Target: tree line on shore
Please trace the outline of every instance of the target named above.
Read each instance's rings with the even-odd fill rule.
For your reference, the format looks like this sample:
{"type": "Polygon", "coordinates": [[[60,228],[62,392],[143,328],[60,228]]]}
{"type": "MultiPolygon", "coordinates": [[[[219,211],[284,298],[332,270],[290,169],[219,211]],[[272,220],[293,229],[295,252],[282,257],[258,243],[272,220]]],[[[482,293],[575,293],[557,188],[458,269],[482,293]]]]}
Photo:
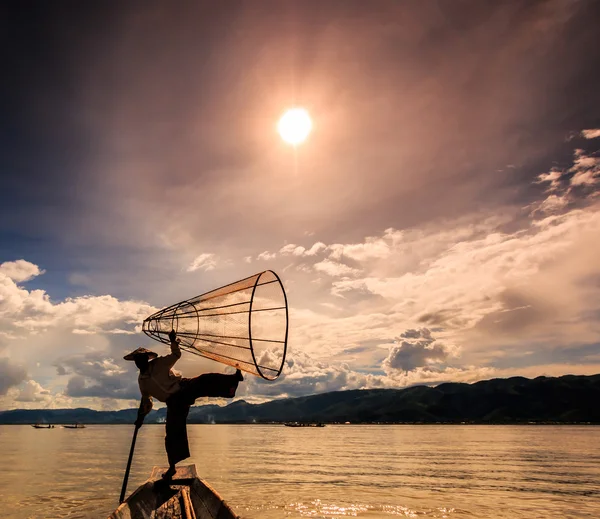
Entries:
{"type": "MultiPolygon", "coordinates": [[[[482,381],[471,384],[461,383],[446,383],[433,387],[421,385],[402,389],[372,389],[339,391],[294,398],[279,399],[260,404],[250,404],[240,399],[226,406],[211,405],[195,406],[190,410],[189,423],[281,423],[285,422],[360,423],[476,423],[497,424],[534,423],[600,423],[600,374],[588,376],[567,375],[560,377],[539,377],[532,379],[517,377],[482,381]]],[[[129,409],[118,411],[99,411],[82,408],[75,409],[13,410],[0,412],[0,424],[60,423],[113,424],[134,423],[138,409],[129,409]]],[[[145,423],[161,423],[165,420],[166,408],[152,410],[145,423]]]]}

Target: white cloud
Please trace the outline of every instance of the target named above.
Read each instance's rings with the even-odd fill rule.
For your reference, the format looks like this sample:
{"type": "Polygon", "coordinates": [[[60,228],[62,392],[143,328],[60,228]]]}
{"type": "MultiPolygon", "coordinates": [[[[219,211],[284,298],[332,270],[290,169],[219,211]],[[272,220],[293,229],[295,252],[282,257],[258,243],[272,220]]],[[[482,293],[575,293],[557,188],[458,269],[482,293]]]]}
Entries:
{"type": "Polygon", "coordinates": [[[540,174],[537,178],[537,183],[549,183],[550,185],[547,191],[555,191],[561,187],[561,181],[563,174],[562,170],[553,169],[549,172],[540,174]]]}
{"type": "Polygon", "coordinates": [[[20,279],[29,279],[36,273],[44,273],[37,266],[23,260],[9,265],[6,269],[0,270],[0,320],[4,319],[5,329],[14,332],[19,330],[36,331],[60,327],[70,328],[78,333],[82,331],[96,333],[104,332],[113,333],[119,329],[121,334],[131,332],[124,326],[137,324],[157,309],[140,301],[121,301],[109,295],[99,296],[84,296],[66,299],[62,302],[54,303],[44,290],[28,290],[18,285],[7,273],[20,279]],[[14,268],[15,263],[20,268],[14,268]]]}
{"type": "Polygon", "coordinates": [[[545,199],[541,202],[536,203],[531,206],[533,210],[532,211],[531,215],[534,216],[538,213],[547,214],[552,214],[561,213],[568,206],[569,202],[568,195],[564,194],[559,195],[551,194],[545,199]]]}
{"type": "Polygon", "coordinates": [[[288,356],[282,373],[275,383],[266,383],[254,377],[246,377],[246,381],[239,387],[237,397],[249,401],[262,401],[274,398],[293,397],[326,392],[356,389],[399,388],[421,384],[434,385],[438,383],[450,381],[474,382],[494,376],[497,372],[494,368],[469,366],[461,368],[453,367],[442,368],[431,365],[415,368],[407,372],[391,368],[388,373],[371,373],[357,370],[347,363],[318,360],[303,351],[295,351],[288,356]]]}
{"type": "Polygon", "coordinates": [[[600,129],[586,129],[581,132],[581,134],[584,138],[588,139],[592,139],[600,137],[600,129]]]}
{"type": "MultiPolygon", "coordinates": [[[[501,310],[503,305],[500,295],[510,287],[526,286],[531,277],[541,272],[564,254],[569,254],[579,236],[600,231],[600,212],[575,210],[558,217],[549,217],[538,221],[529,229],[507,234],[490,228],[489,235],[482,238],[460,241],[430,260],[419,271],[412,270],[398,276],[370,277],[336,281],[332,284],[334,293],[342,294],[355,290],[364,290],[387,299],[392,308],[409,320],[417,321],[419,312],[423,314],[444,310],[448,316],[443,325],[458,329],[468,328],[475,325],[487,314],[501,310]]],[[[587,267],[591,273],[597,270],[596,265],[591,264],[587,267]]]]}
{"type": "Polygon", "coordinates": [[[238,397],[246,399],[245,395],[249,394],[259,398],[290,397],[339,390],[383,387],[388,383],[392,384],[382,376],[362,373],[352,370],[347,364],[339,363],[330,363],[317,360],[302,351],[288,353],[285,366],[282,373],[275,383],[264,383],[254,377],[246,377],[246,381],[238,391],[238,397]]]}
{"type": "MultiPolygon", "coordinates": [[[[330,294],[344,296],[344,305],[334,314],[315,313],[308,310],[293,312],[295,344],[302,345],[321,358],[337,356],[349,344],[359,344],[370,341],[391,342],[390,330],[398,327],[413,328],[425,325],[438,328],[442,344],[457,344],[463,351],[461,358],[467,367],[455,365],[446,369],[474,371],[473,362],[493,362],[496,349],[528,341],[539,352],[561,345],[593,343],[600,334],[600,324],[594,316],[600,312],[596,281],[600,275],[597,259],[600,255],[600,205],[589,202],[569,211],[565,195],[551,194],[538,204],[530,219],[484,217],[465,219],[426,229],[402,230],[387,229],[381,237],[389,245],[390,255],[387,261],[379,262],[376,258],[360,261],[361,272],[353,272],[353,278],[333,280],[330,294]]],[[[402,362],[402,346],[388,359],[402,362]]],[[[439,360],[448,360],[447,351],[433,350],[439,360]]],[[[410,353],[431,353],[422,345],[410,353]]],[[[359,361],[370,362],[365,353],[359,353],[359,361]]],[[[412,349],[404,345],[404,354],[412,349]]],[[[436,371],[430,365],[423,370],[436,371]]]]}
{"type": "Polygon", "coordinates": [[[344,264],[327,259],[319,262],[313,265],[314,269],[320,272],[323,272],[328,275],[334,277],[343,277],[355,275],[361,272],[359,270],[348,266],[344,264]]]}
{"type": "MultiPolygon", "coordinates": [[[[574,349],[577,345],[594,343],[600,335],[598,291],[600,244],[600,205],[592,203],[590,193],[595,187],[597,158],[577,150],[571,167],[538,177],[538,181],[553,186],[526,219],[520,208],[504,208],[493,214],[484,212],[406,229],[389,228],[376,235],[346,243],[289,244],[258,255],[258,259],[286,261],[285,287],[290,289],[290,351],[295,351],[278,383],[265,384],[247,376],[246,393],[250,398],[265,398],[362,387],[396,387],[453,380],[470,381],[502,375],[525,373],[529,376],[551,371],[553,348],[574,349]],[[542,358],[534,366],[524,364],[534,354],[542,358]],[[407,330],[394,342],[395,330],[407,330]],[[500,358],[508,368],[494,368],[500,358]],[[522,352],[521,344],[528,344],[528,353],[522,352]]],[[[27,348],[10,350],[22,357],[9,360],[13,369],[27,358],[38,360],[42,351],[51,364],[60,353],[64,358],[57,368],[67,388],[52,386],[36,373],[16,372],[4,396],[23,400],[42,398],[45,390],[80,403],[110,401],[113,406],[126,405],[139,397],[135,374],[121,359],[124,349],[138,340],[139,322],[156,309],[141,301],[123,301],[109,295],[68,298],[57,303],[44,290],[28,290],[20,285],[43,272],[35,264],[21,260],[0,265],[0,333],[3,341],[27,340],[27,348]]],[[[584,353],[573,356],[572,372],[592,369],[584,353]]],[[[195,260],[198,269],[209,267],[216,255],[201,255],[195,260]]],[[[196,364],[190,367],[188,377],[201,372],[196,364]]],[[[560,366],[570,365],[562,358],[560,366]]]]}
{"type": "Polygon", "coordinates": [[[279,253],[285,256],[290,256],[288,255],[297,256],[314,256],[320,252],[326,250],[327,246],[321,242],[315,242],[308,250],[305,247],[294,244],[288,244],[282,247],[279,251],[279,253]]]}
{"type": "Polygon", "coordinates": [[[309,249],[305,250],[304,255],[307,256],[313,256],[326,249],[327,247],[324,243],[320,242],[315,242],[309,249]]]}
{"type": "Polygon", "coordinates": [[[60,409],[87,406],[94,408],[102,408],[102,402],[93,402],[88,401],[75,403],[74,400],[67,396],[61,391],[53,391],[44,387],[35,380],[30,379],[17,386],[15,386],[9,389],[6,395],[0,397],[0,409],[4,410],[11,409],[60,409]]]}
{"type": "Polygon", "coordinates": [[[583,186],[581,185],[591,186],[600,183],[600,159],[587,154],[582,150],[576,150],[575,155],[575,160],[573,166],[568,170],[575,173],[570,180],[570,184],[573,186],[583,186]]]}
{"type": "Polygon", "coordinates": [[[328,247],[331,252],[331,258],[338,260],[346,258],[360,262],[373,259],[383,259],[388,257],[391,252],[389,243],[384,238],[374,237],[367,237],[364,243],[344,244],[334,244],[328,247]]]}
{"type": "Polygon", "coordinates": [[[283,255],[291,255],[302,256],[304,253],[306,249],[304,247],[293,244],[288,244],[284,246],[278,251],[283,255]]]}
{"type": "Polygon", "coordinates": [[[27,261],[21,259],[16,261],[11,261],[0,264],[0,276],[4,276],[16,283],[28,281],[46,272],[42,270],[36,265],[27,261]]]}
{"type": "Polygon", "coordinates": [[[51,392],[48,390],[43,388],[39,383],[34,380],[28,380],[20,389],[18,394],[15,398],[15,401],[20,402],[42,402],[46,403],[51,400],[51,392]]]}
{"type": "MultiPolygon", "coordinates": [[[[538,176],[537,183],[549,183],[548,192],[555,192],[564,188],[564,194],[558,198],[566,201],[572,193],[572,187],[583,186],[592,186],[600,183],[600,159],[587,153],[581,149],[576,149],[574,152],[573,165],[569,168],[564,170],[554,169],[548,173],[542,174],[538,176]]],[[[544,201],[548,208],[552,202],[549,198],[544,201]]]]}
{"type": "Polygon", "coordinates": [[[257,256],[257,260],[261,260],[268,261],[276,258],[276,253],[271,253],[268,251],[264,251],[257,256]]]}
{"type": "Polygon", "coordinates": [[[217,264],[217,259],[215,254],[209,253],[203,253],[196,257],[188,267],[186,271],[191,272],[198,270],[210,271],[215,269],[217,264]]]}

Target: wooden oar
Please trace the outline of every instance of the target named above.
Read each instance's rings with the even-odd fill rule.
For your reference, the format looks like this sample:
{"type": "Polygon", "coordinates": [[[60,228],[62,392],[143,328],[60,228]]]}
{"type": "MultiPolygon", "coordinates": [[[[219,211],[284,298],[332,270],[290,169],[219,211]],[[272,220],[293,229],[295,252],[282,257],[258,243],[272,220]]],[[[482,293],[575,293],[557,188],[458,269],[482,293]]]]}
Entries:
{"type": "Polygon", "coordinates": [[[138,431],[140,427],[136,425],[134,433],[132,440],[128,461],[124,477],[120,498],[119,503],[123,502],[125,498],[126,489],[131,466],[134,452],[137,435],[138,431]]]}

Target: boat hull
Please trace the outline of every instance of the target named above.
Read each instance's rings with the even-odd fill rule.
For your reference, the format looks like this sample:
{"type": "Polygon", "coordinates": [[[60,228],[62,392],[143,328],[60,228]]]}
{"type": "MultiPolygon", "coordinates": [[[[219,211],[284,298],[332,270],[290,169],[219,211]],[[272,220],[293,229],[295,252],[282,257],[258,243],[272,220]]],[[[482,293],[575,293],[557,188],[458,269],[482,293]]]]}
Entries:
{"type": "Polygon", "coordinates": [[[194,464],[177,468],[177,472],[170,483],[162,482],[161,475],[168,469],[158,467],[154,467],[151,478],[135,491],[110,515],[109,519],[240,519],[212,487],[206,482],[198,478],[194,464]]]}

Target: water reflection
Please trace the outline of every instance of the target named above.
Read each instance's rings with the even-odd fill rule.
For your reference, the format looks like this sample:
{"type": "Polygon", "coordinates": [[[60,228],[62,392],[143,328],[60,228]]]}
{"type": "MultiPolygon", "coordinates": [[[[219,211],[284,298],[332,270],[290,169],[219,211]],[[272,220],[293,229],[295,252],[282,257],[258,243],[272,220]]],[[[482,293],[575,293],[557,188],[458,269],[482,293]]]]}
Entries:
{"type": "MultiPolygon", "coordinates": [[[[244,518],[269,519],[284,517],[450,517],[495,518],[600,517],[600,427],[416,426],[329,426],[325,428],[289,428],[281,426],[249,426],[191,425],[189,431],[193,460],[201,476],[207,479],[244,518]]],[[[0,426],[0,447],[4,454],[0,467],[0,496],[3,518],[104,518],[116,507],[133,429],[129,426],[93,426],[80,430],[57,429],[37,430],[27,426],[0,426]]],[[[129,485],[131,492],[147,478],[153,465],[166,465],[163,443],[164,427],[149,425],[140,430],[129,485]]]]}

